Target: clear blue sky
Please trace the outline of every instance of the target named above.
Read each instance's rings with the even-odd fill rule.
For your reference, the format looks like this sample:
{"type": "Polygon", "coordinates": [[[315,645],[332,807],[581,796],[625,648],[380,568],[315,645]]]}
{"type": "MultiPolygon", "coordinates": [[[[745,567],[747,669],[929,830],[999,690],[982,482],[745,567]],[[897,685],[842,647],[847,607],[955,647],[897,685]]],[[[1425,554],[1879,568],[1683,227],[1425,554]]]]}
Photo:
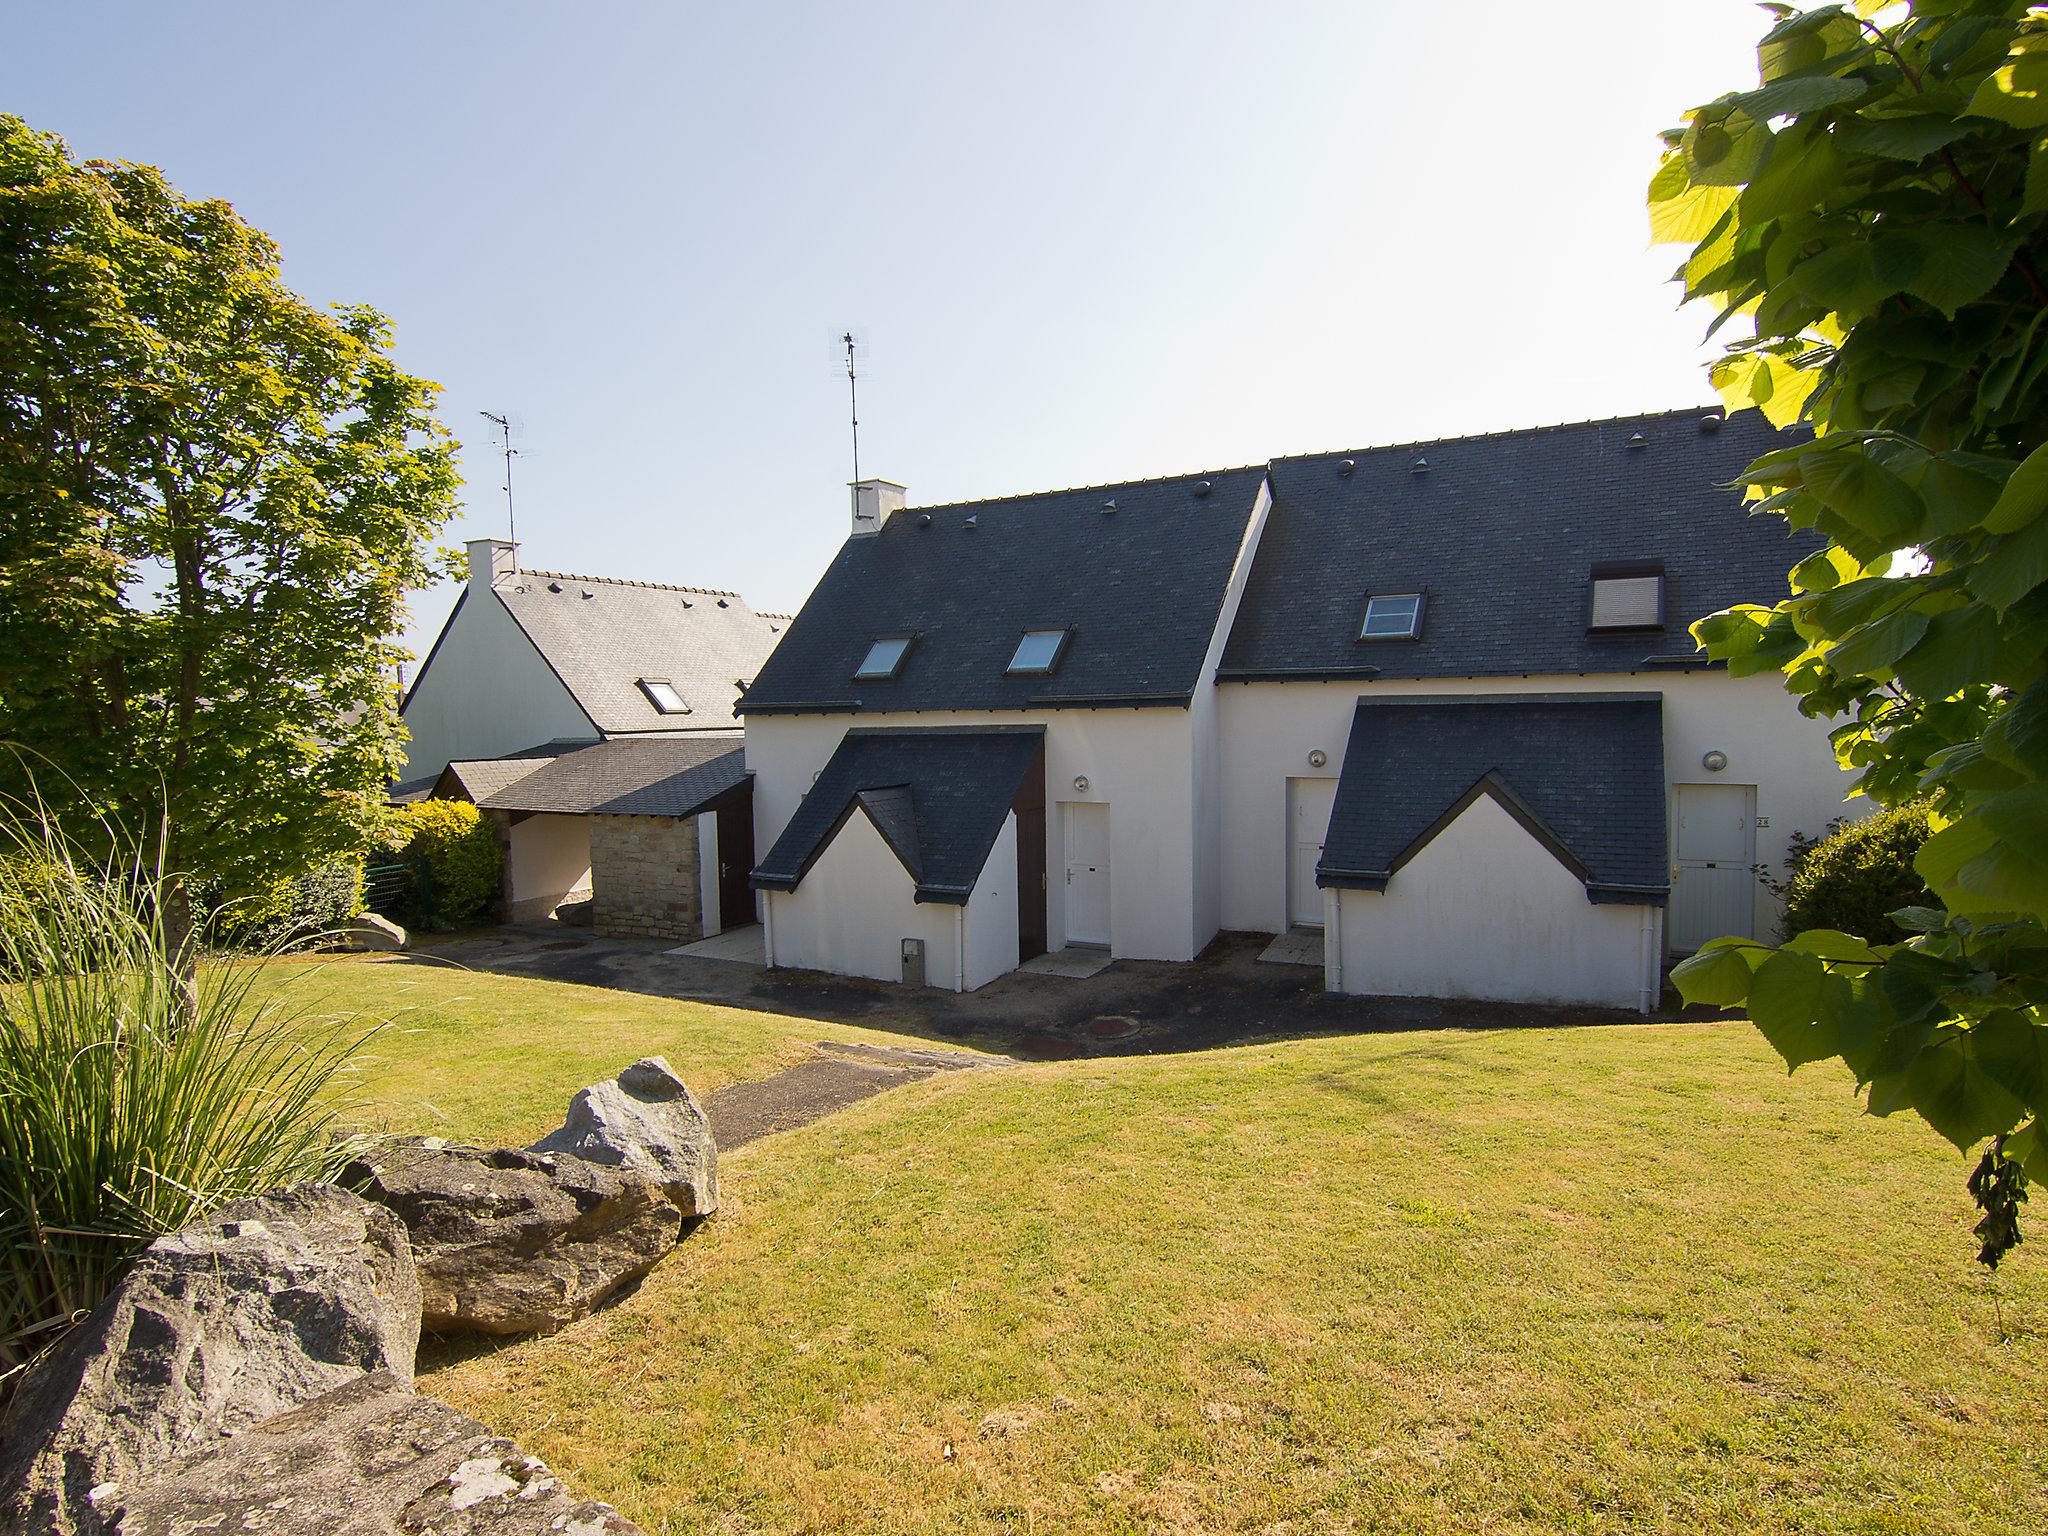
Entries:
{"type": "MultiPolygon", "coordinates": [[[[482,408],[519,414],[519,533],[529,566],[737,589],[763,609],[799,605],[846,531],[847,409],[831,339],[850,324],[867,335],[873,360],[862,394],[862,465],[929,503],[1261,461],[1272,456],[1686,405],[1706,399],[1700,314],[1675,314],[1671,249],[1647,250],[1642,200],[1660,129],[1688,106],[1754,80],[1754,40],[1769,22],[1744,0],[1255,3],[809,4],[66,4],[12,7],[0,53],[0,102],[88,155],[157,163],[189,194],[224,197],[281,240],[292,285],[315,301],[367,301],[395,317],[402,363],[445,386],[444,415],[464,442],[469,485],[450,542],[503,530],[501,481],[482,408]]],[[[447,588],[417,598],[411,640],[423,649],[453,600],[447,588]]]]}

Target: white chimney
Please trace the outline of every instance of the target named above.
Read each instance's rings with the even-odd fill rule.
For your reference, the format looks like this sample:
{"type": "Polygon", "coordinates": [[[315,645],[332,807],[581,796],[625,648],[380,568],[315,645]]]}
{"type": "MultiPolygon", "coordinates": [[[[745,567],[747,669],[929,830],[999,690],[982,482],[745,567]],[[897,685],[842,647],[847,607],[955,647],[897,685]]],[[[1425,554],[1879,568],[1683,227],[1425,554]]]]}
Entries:
{"type": "Polygon", "coordinates": [[[852,535],[857,536],[877,534],[890,514],[905,507],[908,492],[903,485],[881,479],[867,479],[851,483],[852,501],[852,535]]]}
{"type": "Polygon", "coordinates": [[[469,565],[469,584],[472,590],[482,591],[511,578],[516,570],[516,544],[491,538],[469,540],[466,545],[469,565]]]}

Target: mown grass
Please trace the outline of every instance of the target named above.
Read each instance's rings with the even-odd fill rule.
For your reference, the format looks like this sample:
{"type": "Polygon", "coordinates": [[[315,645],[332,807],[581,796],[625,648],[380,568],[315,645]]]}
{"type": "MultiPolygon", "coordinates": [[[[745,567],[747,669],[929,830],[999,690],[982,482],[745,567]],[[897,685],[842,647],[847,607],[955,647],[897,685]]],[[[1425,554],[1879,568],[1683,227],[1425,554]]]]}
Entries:
{"type": "Polygon", "coordinates": [[[902,1037],[849,1025],[402,960],[308,956],[266,962],[265,984],[290,988],[293,1004],[316,1022],[346,1017],[385,1022],[340,1085],[352,1100],[348,1117],[367,1129],[437,1135],[484,1146],[525,1144],[559,1124],[571,1093],[645,1055],[662,1054],[700,1097],[728,1082],[766,1076],[803,1057],[812,1042],[824,1039],[906,1044],[902,1037]]]}
{"type": "Polygon", "coordinates": [[[1991,1284],[1971,1261],[1961,1164],[1918,1125],[1859,1117],[1841,1080],[1814,1072],[1789,1081],[1745,1027],[1677,1026],[1326,1039],[1175,1057],[1085,1062],[927,1080],[728,1158],[725,1209],[621,1305],[551,1338],[525,1342],[435,1372],[427,1388],[515,1435],[590,1495],[611,1499],[653,1532],[2034,1532],[2048,1525],[2048,1276],[2030,1246],[1991,1284]]]}

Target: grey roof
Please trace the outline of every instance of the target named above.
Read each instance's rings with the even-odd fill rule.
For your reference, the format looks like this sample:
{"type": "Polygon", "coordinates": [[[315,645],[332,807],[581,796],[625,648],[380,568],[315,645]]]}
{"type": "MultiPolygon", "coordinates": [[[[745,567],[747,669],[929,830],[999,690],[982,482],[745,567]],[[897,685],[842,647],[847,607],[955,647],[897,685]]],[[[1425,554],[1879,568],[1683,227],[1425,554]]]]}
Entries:
{"type": "Polygon", "coordinates": [[[726,592],[523,570],[491,588],[599,730],[608,735],[636,732],[685,732],[733,728],[738,722],[733,710],[742,680],[753,681],[788,622],[754,612],[738,595],[726,592]],[[692,712],[676,716],[660,714],[637,683],[642,678],[668,680],[681,694],[692,712]]]}
{"type": "Polygon", "coordinates": [[[1789,567],[1822,543],[1816,535],[1791,533],[1776,516],[1750,517],[1729,483],[1750,460],[1774,446],[1779,436],[1753,411],[1722,421],[1718,409],[1700,409],[1274,461],[1274,503],[1220,669],[1224,679],[1376,673],[1383,678],[1602,673],[1705,664],[1686,629],[1692,621],[1739,602],[1775,602],[1786,594],[1789,567]],[[1666,576],[1666,624],[1661,632],[1588,634],[1588,580],[1594,565],[1661,561],[1666,576]],[[1368,592],[1427,594],[1420,639],[1360,641],[1364,602],[1368,592]]]}
{"type": "MultiPolygon", "coordinates": [[[[652,737],[620,738],[565,750],[476,801],[484,809],[572,814],[682,816],[695,814],[747,778],[742,743],[730,737],[652,737]]],[[[521,765],[508,760],[499,766],[508,771],[521,765]]]]}
{"type": "Polygon", "coordinates": [[[864,810],[915,880],[917,901],[965,904],[1003,826],[1008,811],[1043,750],[1041,727],[999,727],[982,730],[939,728],[848,731],[780,837],[753,872],[753,885],[764,890],[793,891],[850,816],[864,810]]]}
{"type": "Polygon", "coordinates": [[[1661,694],[1559,694],[1366,697],[1357,704],[1317,879],[1320,886],[1379,889],[1480,793],[1490,792],[1586,884],[1590,899],[1662,905],[1668,885],[1661,694]]]}
{"type": "Polygon", "coordinates": [[[1194,690],[1266,471],[1261,467],[896,512],[878,533],[847,540],[745,697],[742,714],[1021,708],[1097,702],[1184,705],[1194,690]],[[1004,670],[1026,629],[1071,629],[1057,667],[1050,675],[1008,676],[1004,670]],[[854,682],[853,675],[875,638],[916,636],[894,679],[854,682]]]}
{"type": "Polygon", "coordinates": [[[480,804],[489,796],[509,787],[565,752],[578,749],[583,743],[551,742],[522,749],[498,758],[452,760],[433,783],[434,793],[442,793],[449,788],[457,788],[473,802],[480,804]]]}

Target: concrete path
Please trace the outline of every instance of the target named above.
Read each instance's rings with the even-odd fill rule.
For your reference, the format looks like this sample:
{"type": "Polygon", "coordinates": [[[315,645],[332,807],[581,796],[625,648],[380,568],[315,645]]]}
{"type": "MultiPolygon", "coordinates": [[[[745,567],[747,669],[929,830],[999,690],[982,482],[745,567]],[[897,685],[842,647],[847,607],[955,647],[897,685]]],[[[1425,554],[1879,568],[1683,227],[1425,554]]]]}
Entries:
{"type": "Polygon", "coordinates": [[[932,1050],[902,1049],[823,1041],[816,1044],[819,1055],[766,1079],[731,1084],[712,1093],[705,1107],[714,1138],[722,1152],[810,1123],[888,1089],[948,1071],[991,1070],[1014,1064],[1006,1059],[932,1050]]]}

